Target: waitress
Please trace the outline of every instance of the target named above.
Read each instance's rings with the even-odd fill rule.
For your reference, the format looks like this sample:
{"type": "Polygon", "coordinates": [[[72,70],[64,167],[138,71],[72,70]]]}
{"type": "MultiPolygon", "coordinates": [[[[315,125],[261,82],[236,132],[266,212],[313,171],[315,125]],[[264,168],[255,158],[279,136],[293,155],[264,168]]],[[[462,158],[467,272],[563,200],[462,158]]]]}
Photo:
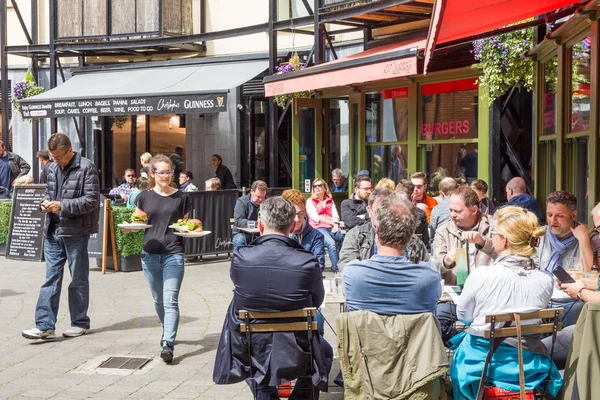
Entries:
{"type": "Polygon", "coordinates": [[[148,224],[153,226],[144,232],[144,244],[142,262],[143,271],[153,297],[154,306],[163,330],[161,341],[162,350],[160,356],[167,363],[173,361],[174,347],[179,321],[178,297],[184,274],[184,251],[183,238],[174,234],[174,230],[168,227],[187,215],[191,207],[191,203],[187,194],[176,189],[173,185],[174,166],[168,157],[164,155],[157,155],[150,160],[149,167],[150,171],[149,186],[153,189],[139,193],[136,202],[136,207],[148,215],[148,224]]]}

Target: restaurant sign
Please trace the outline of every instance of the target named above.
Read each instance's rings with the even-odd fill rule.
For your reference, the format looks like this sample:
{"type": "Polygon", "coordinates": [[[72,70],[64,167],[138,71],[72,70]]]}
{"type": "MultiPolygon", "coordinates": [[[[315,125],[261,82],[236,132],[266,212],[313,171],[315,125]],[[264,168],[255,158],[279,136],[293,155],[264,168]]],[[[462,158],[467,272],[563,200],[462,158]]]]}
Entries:
{"type": "Polygon", "coordinates": [[[223,112],[227,110],[227,93],[214,94],[159,96],[143,96],[128,98],[112,98],[73,100],[66,99],[43,101],[25,101],[21,102],[23,117],[28,118],[47,118],[126,115],[145,114],[165,114],[208,113],[223,112]]]}

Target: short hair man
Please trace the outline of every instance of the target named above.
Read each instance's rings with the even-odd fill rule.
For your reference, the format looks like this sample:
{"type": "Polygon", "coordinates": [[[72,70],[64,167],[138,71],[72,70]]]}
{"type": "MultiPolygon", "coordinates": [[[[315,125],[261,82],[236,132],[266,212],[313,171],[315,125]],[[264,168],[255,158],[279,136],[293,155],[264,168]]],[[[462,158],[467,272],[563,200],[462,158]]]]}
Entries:
{"type": "Polygon", "coordinates": [[[6,151],[4,143],[1,139],[0,142],[0,187],[5,189],[10,193],[12,193],[13,188],[12,188],[14,180],[17,178],[28,174],[30,170],[30,165],[21,157],[18,154],[6,151]]]}
{"type": "Polygon", "coordinates": [[[179,186],[180,184],[179,190],[185,192],[193,192],[198,191],[198,189],[193,183],[193,179],[194,179],[192,171],[186,170],[182,171],[179,175],[179,186]]]}
{"type": "Polygon", "coordinates": [[[490,234],[490,220],[488,216],[482,213],[479,208],[479,200],[476,193],[468,187],[459,187],[449,198],[450,219],[439,226],[434,239],[432,249],[433,257],[447,285],[456,285],[455,267],[456,249],[463,246],[463,241],[467,247],[470,268],[475,268],[484,265],[490,265],[496,257],[490,234]]]}
{"type": "Polygon", "coordinates": [[[536,199],[527,193],[527,187],[523,178],[519,177],[515,177],[508,182],[505,191],[508,202],[504,206],[519,206],[532,212],[537,216],[540,223],[543,223],[544,219],[543,214],[539,207],[536,199]]]}
{"type": "Polygon", "coordinates": [[[303,248],[315,255],[322,271],[324,270],[325,264],[324,235],[309,224],[306,209],[306,202],[304,197],[300,191],[296,189],[289,189],[282,192],[282,197],[292,203],[296,210],[295,227],[294,231],[292,233],[291,238],[295,240],[302,245],[303,248]]]}
{"type": "MultiPolygon", "coordinates": [[[[390,196],[393,192],[386,188],[376,188],[370,195],[368,203],[368,211],[370,215],[369,221],[348,231],[344,239],[340,253],[339,267],[342,269],[350,262],[354,260],[367,260],[377,253],[377,248],[375,239],[376,233],[372,223],[381,200],[390,196]]],[[[412,236],[406,247],[408,257],[412,260],[429,261],[429,254],[424,244],[416,235],[412,236]]]]}
{"type": "Polygon", "coordinates": [[[51,163],[50,158],[50,156],[47,150],[38,150],[40,151],[36,152],[36,156],[38,159],[41,168],[39,174],[39,182],[45,184],[47,181],[47,169],[49,165],[47,164],[51,163]]]}
{"type": "Polygon", "coordinates": [[[427,188],[427,175],[423,172],[416,172],[410,175],[411,182],[415,185],[413,193],[413,203],[419,208],[423,210],[426,214],[428,223],[430,223],[431,214],[432,210],[437,204],[437,202],[434,198],[430,197],[426,194],[427,188]]]}
{"type": "MultiPolygon", "coordinates": [[[[579,260],[581,269],[585,272],[590,272],[593,264],[594,251],[600,250],[600,239],[594,235],[594,243],[590,239],[590,234],[586,226],[577,222],[577,198],[568,191],[554,191],[548,196],[546,202],[546,234],[539,241],[536,254],[536,262],[542,270],[552,273],[558,265],[566,269],[578,267],[573,264],[579,260]]],[[[582,307],[560,290],[556,286],[551,301],[560,307],[564,307],[566,312],[563,321],[564,327],[575,324],[582,307]]]]}
{"type": "Polygon", "coordinates": [[[346,192],[348,188],[348,183],[346,178],[343,172],[340,168],[337,168],[332,171],[331,176],[332,174],[332,180],[333,184],[331,190],[333,192],[346,192]]]}
{"type": "Polygon", "coordinates": [[[388,191],[387,195],[381,198],[374,217],[375,238],[377,246],[377,254],[367,260],[350,262],[345,268],[343,276],[343,289],[348,311],[367,310],[380,314],[390,315],[434,312],[441,294],[438,269],[430,262],[412,262],[406,255],[406,249],[414,234],[417,219],[414,206],[407,202],[397,193],[388,191]]]}
{"type": "MultiPolygon", "coordinates": [[[[281,197],[272,197],[261,203],[258,224],[261,236],[250,245],[234,249],[230,271],[230,275],[235,286],[233,298],[228,310],[217,352],[213,376],[214,382],[218,384],[236,383],[248,378],[248,352],[241,333],[237,328],[241,322],[238,317],[239,310],[262,312],[280,312],[320,306],[324,299],[324,291],[321,270],[313,254],[303,249],[299,243],[287,236],[295,230],[296,209],[289,201],[281,197]]],[[[257,399],[276,398],[276,385],[281,381],[297,380],[294,390],[313,390],[318,400],[318,390],[314,387],[310,377],[305,376],[310,373],[311,358],[307,357],[309,344],[306,333],[278,332],[254,334],[252,342],[252,357],[255,363],[260,363],[263,374],[255,371],[257,399]]],[[[326,390],[328,376],[331,366],[332,349],[316,331],[312,338],[314,363],[317,369],[312,379],[319,382],[318,387],[326,390]]]]}
{"type": "Polygon", "coordinates": [[[354,191],[352,197],[341,202],[341,215],[346,229],[351,229],[357,226],[361,225],[369,220],[369,216],[366,208],[369,197],[373,189],[372,186],[371,178],[364,176],[359,176],[354,181],[354,191]]]}
{"type": "Polygon", "coordinates": [[[46,279],[40,290],[35,315],[36,328],[22,331],[22,336],[28,339],[54,339],[65,262],[68,260],[72,281],[69,285],[69,306],[71,327],[62,334],[66,337],[75,337],[87,333],[90,328],[90,320],[87,315],[89,303],[89,264],[88,243],[90,235],[98,232],[99,210],[99,184],[98,171],[92,162],[73,151],[68,136],[57,132],[48,139],[48,150],[54,161],[48,169],[48,181],[44,199],[41,205],[41,211],[48,213],[44,229],[44,255],[46,262],[46,279]]]}
{"type": "MultiPolygon", "coordinates": [[[[415,207],[419,221],[415,233],[419,235],[426,247],[429,246],[430,237],[429,236],[429,230],[427,218],[426,213],[422,209],[415,207]]],[[[401,179],[397,185],[395,190],[408,201],[412,203],[414,188],[412,182],[406,179],[401,179]]]]}
{"type": "Polygon", "coordinates": [[[175,152],[171,154],[169,158],[173,164],[174,168],[174,176],[179,177],[180,173],[184,170],[184,163],[183,154],[184,150],[182,146],[178,144],[175,148],[175,152]]]}
{"type": "Polygon", "coordinates": [[[134,169],[129,168],[124,171],[124,182],[114,188],[110,190],[109,195],[112,196],[118,196],[122,198],[125,202],[131,194],[136,188],[136,174],[134,169]]]}
{"type": "Polygon", "coordinates": [[[219,178],[215,177],[214,177],[205,181],[205,191],[213,191],[221,189],[221,182],[219,178]]]}
{"type": "Polygon", "coordinates": [[[267,193],[267,184],[261,180],[257,180],[252,183],[250,193],[239,198],[236,202],[234,210],[234,222],[233,233],[234,235],[232,240],[234,249],[242,245],[250,244],[256,235],[252,233],[245,232],[238,229],[239,228],[248,228],[248,221],[257,221],[258,219],[259,207],[265,200],[267,193]]]}
{"type": "Polygon", "coordinates": [[[457,189],[458,185],[455,179],[449,177],[445,177],[440,181],[438,186],[440,199],[437,206],[434,207],[431,214],[431,222],[429,226],[430,230],[430,240],[433,241],[437,228],[444,222],[450,219],[450,213],[448,200],[450,195],[457,189]]]}

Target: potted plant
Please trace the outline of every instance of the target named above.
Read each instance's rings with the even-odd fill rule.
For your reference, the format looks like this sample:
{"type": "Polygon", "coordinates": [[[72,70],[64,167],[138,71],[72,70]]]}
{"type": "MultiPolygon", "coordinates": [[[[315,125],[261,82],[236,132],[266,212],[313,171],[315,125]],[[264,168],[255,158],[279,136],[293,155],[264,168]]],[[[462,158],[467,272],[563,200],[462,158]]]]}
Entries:
{"type": "MultiPolygon", "coordinates": [[[[301,62],[300,58],[297,53],[294,53],[288,62],[275,67],[277,72],[273,75],[279,75],[305,69],[305,65],[301,62]]],[[[313,96],[314,92],[312,91],[304,91],[288,94],[282,94],[274,96],[274,101],[280,108],[284,109],[289,101],[294,98],[309,98],[313,96]]]]}
{"type": "Polygon", "coordinates": [[[16,111],[22,116],[22,111],[20,101],[21,100],[43,93],[46,89],[42,86],[37,86],[35,81],[29,69],[28,70],[23,81],[20,81],[15,84],[12,90],[11,102],[14,109],[16,111]]]}
{"type": "Polygon", "coordinates": [[[144,231],[133,232],[125,234],[116,226],[124,222],[129,222],[134,209],[128,208],[121,206],[113,206],[112,209],[114,222],[117,253],[120,257],[119,262],[119,270],[125,272],[138,271],[142,270],[141,259],[141,255],[143,248],[143,239],[144,231]]]}
{"type": "Polygon", "coordinates": [[[5,248],[8,238],[8,234],[10,222],[10,217],[12,205],[11,201],[8,200],[4,201],[0,201],[0,255],[5,255],[5,248]]]}

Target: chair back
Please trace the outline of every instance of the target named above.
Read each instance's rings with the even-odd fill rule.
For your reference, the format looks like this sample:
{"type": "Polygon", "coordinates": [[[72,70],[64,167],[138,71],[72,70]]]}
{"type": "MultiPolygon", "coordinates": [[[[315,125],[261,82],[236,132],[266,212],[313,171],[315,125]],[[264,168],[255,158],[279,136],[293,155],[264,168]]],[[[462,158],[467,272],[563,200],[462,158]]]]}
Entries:
{"type": "MultiPolygon", "coordinates": [[[[522,335],[539,335],[548,333],[552,333],[552,345],[550,356],[552,359],[556,337],[556,333],[562,329],[562,323],[557,320],[564,315],[564,309],[560,308],[548,308],[537,311],[526,313],[516,313],[496,314],[486,315],[485,322],[491,324],[489,329],[484,330],[484,338],[490,339],[490,349],[485,361],[479,388],[477,396],[477,400],[483,399],[486,394],[487,369],[494,353],[505,339],[511,337],[517,338],[518,350],[519,380],[520,385],[519,396],[519,400],[526,400],[528,395],[525,389],[525,384],[523,360],[522,335]],[[523,326],[521,321],[532,321],[530,320],[543,321],[540,323],[530,324],[523,326]],[[496,323],[505,323],[505,326],[500,328],[496,327],[496,323]],[[550,320],[551,318],[552,322],[545,322],[542,320],[550,320]],[[514,322],[516,326],[507,326],[514,322]]],[[[544,391],[541,398],[545,398],[546,387],[544,391]]],[[[550,370],[547,375],[550,376],[550,370]]]]}
{"type": "MultiPolygon", "coordinates": [[[[298,332],[306,331],[308,338],[310,355],[310,359],[313,360],[313,351],[311,341],[314,332],[317,331],[316,312],[316,307],[308,307],[306,308],[283,312],[257,312],[244,310],[240,310],[238,314],[241,321],[239,331],[246,334],[251,386],[254,397],[256,400],[256,388],[253,374],[252,359],[252,333],[298,332]],[[306,319],[300,322],[299,319],[306,319]]],[[[313,361],[311,362],[310,369],[312,375],[314,371],[313,361]]],[[[314,391],[311,389],[311,398],[314,398],[314,391]]]]}

